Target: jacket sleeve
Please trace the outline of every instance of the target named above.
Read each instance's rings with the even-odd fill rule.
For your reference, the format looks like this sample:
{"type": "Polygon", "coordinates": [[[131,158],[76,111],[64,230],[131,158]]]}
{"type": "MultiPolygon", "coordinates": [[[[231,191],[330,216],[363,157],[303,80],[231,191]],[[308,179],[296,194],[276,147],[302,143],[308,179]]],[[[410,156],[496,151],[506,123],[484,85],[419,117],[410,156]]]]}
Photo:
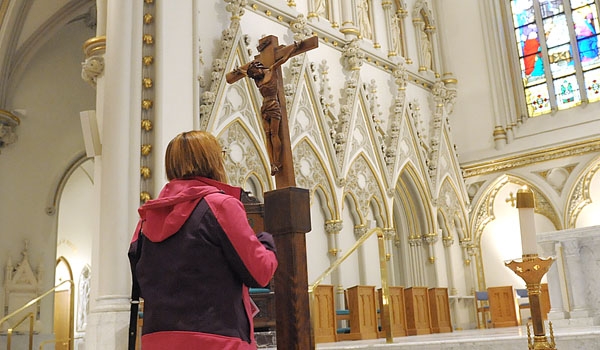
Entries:
{"type": "Polygon", "coordinates": [[[264,233],[257,236],[249,224],[243,205],[239,200],[229,196],[215,194],[206,197],[209,205],[224,233],[227,241],[223,245],[227,258],[234,269],[240,276],[245,285],[252,287],[264,287],[270,282],[277,267],[274,242],[270,234],[264,233]]]}

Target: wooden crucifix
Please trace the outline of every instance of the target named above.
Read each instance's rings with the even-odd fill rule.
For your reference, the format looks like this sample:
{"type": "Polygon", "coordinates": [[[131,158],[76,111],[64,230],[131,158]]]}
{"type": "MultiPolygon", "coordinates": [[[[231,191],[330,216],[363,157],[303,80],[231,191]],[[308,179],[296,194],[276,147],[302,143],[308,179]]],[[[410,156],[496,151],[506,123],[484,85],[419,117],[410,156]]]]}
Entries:
{"type": "Polygon", "coordinates": [[[318,47],[318,37],[312,37],[287,46],[278,44],[278,39],[274,36],[268,36],[261,39],[257,48],[260,53],[254,60],[234,70],[226,75],[227,82],[231,84],[246,76],[253,79],[263,98],[261,110],[261,117],[266,140],[268,154],[270,159],[271,175],[275,176],[277,188],[295,186],[295,181],[286,106],[281,69],[281,65],[292,57],[318,47]]]}
{"type": "Polygon", "coordinates": [[[259,41],[258,49],[259,53],[253,61],[249,62],[227,74],[226,79],[228,83],[233,83],[244,77],[253,79],[263,98],[261,113],[271,168],[271,175],[275,176],[277,190],[264,193],[264,229],[274,235],[279,265],[274,277],[277,350],[314,350],[315,346],[310,323],[310,305],[309,301],[305,234],[311,230],[310,215],[310,199],[308,190],[296,187],[290,138],[281,67],[289,58],[318,47],[318,37],[312,37],[287,46],[279,44],[276,36],[266,36],[259,41]]]}

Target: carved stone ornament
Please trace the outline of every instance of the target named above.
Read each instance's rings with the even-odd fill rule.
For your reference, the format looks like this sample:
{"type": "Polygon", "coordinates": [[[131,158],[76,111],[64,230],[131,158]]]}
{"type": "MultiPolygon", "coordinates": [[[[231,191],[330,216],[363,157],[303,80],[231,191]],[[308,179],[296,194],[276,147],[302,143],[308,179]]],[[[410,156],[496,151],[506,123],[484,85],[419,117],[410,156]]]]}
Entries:
{"type": "Polygon", "coordinates": [[[97,80],[99,76],[103,73],[104,69],[104,60],[102,56],[93,56],[85,59],[85,60],[82,64],[82,71],[81,75],[83,80],[95,88],[97,84],[97,80]]]}
{"type": "Polygon", "coordinates": [[[20,126],[20,119],[16,115],[11,112],[0,109],[0,149],[8,145],[16,142],[17,138],[16,129],[19,124],[20,126]]]}

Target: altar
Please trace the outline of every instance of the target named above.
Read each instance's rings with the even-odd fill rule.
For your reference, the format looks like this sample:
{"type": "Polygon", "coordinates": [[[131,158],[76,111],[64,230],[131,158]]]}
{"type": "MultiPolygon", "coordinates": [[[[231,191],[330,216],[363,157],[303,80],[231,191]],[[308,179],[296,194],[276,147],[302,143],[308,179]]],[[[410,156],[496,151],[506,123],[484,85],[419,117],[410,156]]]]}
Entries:
{"type": "Polygon", "coordinates": [[[555,262],[550,269],[547,275],[551,305],[551,309],[548,317],[553,323],[556,330],[566,326],[583,326],[600,325],[600,266],[598,262],[600,258],[600,226],[589,227],[537,234],[537,244],[541,248],[540,257],[555,257],[555,262]]]}

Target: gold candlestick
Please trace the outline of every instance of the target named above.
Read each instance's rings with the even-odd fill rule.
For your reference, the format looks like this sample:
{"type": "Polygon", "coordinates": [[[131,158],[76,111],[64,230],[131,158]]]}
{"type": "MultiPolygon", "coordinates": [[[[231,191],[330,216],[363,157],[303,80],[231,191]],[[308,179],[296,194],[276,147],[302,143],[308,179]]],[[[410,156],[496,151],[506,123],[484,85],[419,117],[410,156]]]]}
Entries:
{"type": "Polygon", "coordinates": [[[528,349],[533,350],[556,350],[552,326],[552,323],[549,324],[550,332],[550,341],[548,341],[545,332],[545,326],[542,317],[540,297],[541,293],[541,279],[548,271],[554,260],[552,257],[545,259],[541,258],[536,254],[524,255],[521,261],[515,260],[504,263],[508,267],[525,281],[528,292],[534,336],[533,342],[531,339],[529,329],[529,324],[527,325],[528,333],[528,349]]]}

